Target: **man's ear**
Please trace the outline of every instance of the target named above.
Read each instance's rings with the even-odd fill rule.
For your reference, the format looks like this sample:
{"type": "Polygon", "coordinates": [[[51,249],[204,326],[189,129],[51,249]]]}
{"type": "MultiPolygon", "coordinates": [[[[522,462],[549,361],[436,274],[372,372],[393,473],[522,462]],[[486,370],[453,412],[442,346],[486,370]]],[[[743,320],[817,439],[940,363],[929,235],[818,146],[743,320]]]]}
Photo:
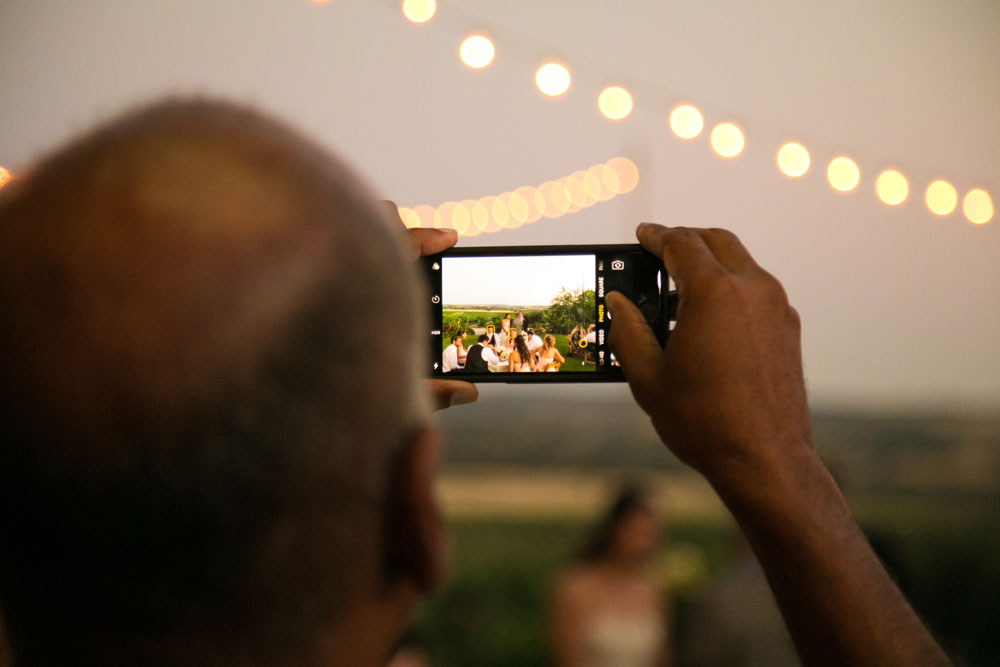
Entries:
{"type": "Polygon", "coordinates": [[[420,593],[429,593],[438,590],[447,578],[449,542],[442,514],[434,496],[434,478],[440,440],[436,429],[424,425],[408,438],[395,462],[395,467],[390,476],[390,486],[385,519],[386,572],[388,583],[393,584],[409,581],[420,593]]]}

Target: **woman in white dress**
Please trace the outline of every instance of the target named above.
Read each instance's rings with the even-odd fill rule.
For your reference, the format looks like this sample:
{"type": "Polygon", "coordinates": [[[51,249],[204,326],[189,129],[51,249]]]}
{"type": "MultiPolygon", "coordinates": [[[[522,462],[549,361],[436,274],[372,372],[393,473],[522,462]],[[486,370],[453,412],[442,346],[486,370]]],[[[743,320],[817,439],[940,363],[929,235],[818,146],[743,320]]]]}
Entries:
{"type": "Polygon", "coordinates": [[[551,334],[546,334],[544,338],[544,342],[542,346],[538,351],[538,356],[535,368],[537,372],[557,371],[560,365],[566,361],[555,347],[556,342],[555,337],[551,334]]]}
{"type": "Polygon", "coordinates": [[[657,516],[645,497],[637,489],[625,489],[609,510],[573,567],[561,577],[556,590],[552,638],[556,667],[663,667],[669,664],[666,597],[651,572],[651,561],[658,543],[659,525],[657,516]]]}

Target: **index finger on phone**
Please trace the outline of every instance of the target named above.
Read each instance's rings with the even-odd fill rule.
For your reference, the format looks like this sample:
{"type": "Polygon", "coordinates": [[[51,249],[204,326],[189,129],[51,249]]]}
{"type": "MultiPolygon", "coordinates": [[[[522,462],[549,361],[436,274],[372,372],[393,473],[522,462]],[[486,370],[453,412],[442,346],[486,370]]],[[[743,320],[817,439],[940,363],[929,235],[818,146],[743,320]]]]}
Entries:
{"type": "Polygon", "coordinates": [[[454,246],[458,240],[458,235],[456,231],[451,229],[412,228],[407,230],[407,235],[415,258],[442,252],[454,246]]]}
{"type": "Polygon", "coordinates": [[[637,238],[645,249],[656,256],[661,258],[669,274],[681,289],[691,282],[725,272],[724,268],[697,230],[686,228],[670,228],[651,223],[642,223],[637,230],[637,238]]]}

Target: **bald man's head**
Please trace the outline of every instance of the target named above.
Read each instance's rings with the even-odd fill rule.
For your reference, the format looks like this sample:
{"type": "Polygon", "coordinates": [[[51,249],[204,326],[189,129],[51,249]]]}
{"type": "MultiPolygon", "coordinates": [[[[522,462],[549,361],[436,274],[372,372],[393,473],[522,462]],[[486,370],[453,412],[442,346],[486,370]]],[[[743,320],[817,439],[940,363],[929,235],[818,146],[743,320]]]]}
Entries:
{"type": "Polygon", "coordinates": [[[218,627],[231,633],[251,627],[288,641],[330,618],[353,595],[372,586],[357,563],[379,560],[385,480],[401,442],[425,418],[424,398],[418,386],[420,348],[406,330],[422,330],[413,270],[403,250],[399,223],[384,217],[372,197],[342,165],[286,128],[252,112],[213,102],[175,102],[152,107],[113,123],[45,160],[0,200],[0,362],[5,378],[0,389],[0,501],[9,552],[0,557],[0,593],[17,651],[19,632],[47,617],[83,635],[92,629],[146,638],[218,627]],[[281,628],[259,610],[285,604],[281,628]]]}

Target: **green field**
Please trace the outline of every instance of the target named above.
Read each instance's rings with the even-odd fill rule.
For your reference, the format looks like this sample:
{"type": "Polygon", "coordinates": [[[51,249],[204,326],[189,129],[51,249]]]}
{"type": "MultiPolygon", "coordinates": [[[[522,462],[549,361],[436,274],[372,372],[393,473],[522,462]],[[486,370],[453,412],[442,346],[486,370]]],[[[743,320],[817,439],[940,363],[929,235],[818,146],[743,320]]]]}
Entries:
{"type": "MultiPolygon", "coordinates": [[[[417,634],[436,667],[518,667],[551,665],[547,642],[551,593],[555,577],[568,566],[593,520],[592,516],[553,513],[544,502],[537,504],[538,513],[465,515],[460,507],[452,507],[450,526],[456,542],[449,586],[424,606],[416,624],[417,634]]],[[[995,665],[1000,649],[997,621],[1000,616],[1000,534],[996,529],[997,514],[988,498],[977,499],[933,496],[866,494],[852,503],[873,543],[911,602],[960,665],[995,665]],[[887,520],[886,511],[891,508],[895,519],[887,520]]],[[[668,515],[655,570],[671,600],[672,616],[671,630],[677,653],[684,654],[694,608],[714,583],[731,571],[737,561],[740,541],[731,523],[711,513],[693,512],[689,509],[668,515]]],[[[578,485],[577,473],[552,471],[553,493],[559,494],[560,480],[578,485]]],[[[484,493],[495,494],[496,488],[486,476],[476,478],[484,493]]],[[[503,485],[518,477],[516,470],[505,471],[503,485]]],[[[528,496],[542,498],[542,488],[528,490],[528,496]]],[[[524,496],[511,488],[510,497],[524,496]]]]}

